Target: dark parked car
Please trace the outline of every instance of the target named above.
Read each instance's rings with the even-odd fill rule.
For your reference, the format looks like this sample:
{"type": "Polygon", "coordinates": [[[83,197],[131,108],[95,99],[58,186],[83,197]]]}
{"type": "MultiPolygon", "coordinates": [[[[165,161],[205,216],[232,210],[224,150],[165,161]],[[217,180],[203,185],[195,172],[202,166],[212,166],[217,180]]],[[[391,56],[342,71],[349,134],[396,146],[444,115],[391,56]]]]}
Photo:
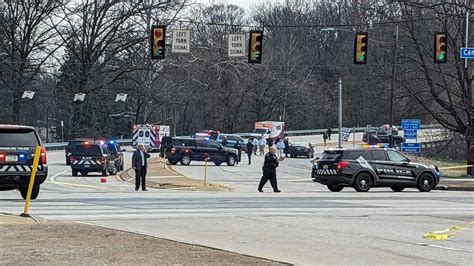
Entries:
{"type": "MultiPolygon", "coordinates": [[[[369,129],[364,132],[362,137],[362,141],[369,144],[374,145],[382,143],[390,143],[390,134],[388,125],[384,125],[379,128],[373,128],[369,129]]],[[[398,128],[394,127],[392,127],[393,137],[393,143],[395,147],[399,147],[402,142],[405,142],[405,140],[402,136],[398,135],[398,128]]]]}
{"type": "Polygon", "coordinates": [[[97,144],[93,144],[87,142],[75,146],[70,157],[72,174],[73,176],[77,176],[79,171],[82,175],[86,175],[90,172],[100,172],[102,176],[106,176],[109,174],[116,174],[118,170],[117,169],[106,145],[97,144]]]}
{"type": "Polygon", "coordinates": [[[338,149],[326,150],[321,157],[315,163],[312,169],[312,180],[327,186],[330,191],[339,192],[345,187],[352,187],[359,192],[367,192],[372,187],[389,187],[396,192],[400,192],[407,187],[415,187],[422,192],[427,192],[435,188],[439,182],[440,172],[436,166],[428,166],[423,164],[412,162],[403,154],[395,149],[373,148],[357,148],[353,149],[338,149]]]}
{"type": "Polygon", "coordinates": [[[124,169],[124,156],[123,152],[127,151],[125,149],[121,149],[119,144],[114,140],[108,140],[107,142],[107,146],[111,156],[111,161],[113,161],[117,171],[123,171],[124,169]]]}
{"type": "Polygon", "coordinates": [[[90,139],[73,139],[75,140],[70,140],[65,148],[65,157],[66,165],[70,165],[70,159],[71,153],[75,146],[79,144],[84,144],[82,143],[87,142],[91,143],[94,141],[90,139]]]}
{"type": "Polygon", "coordinates": [[[314,156],[314,150],[313,146],[309,143],[303,142],[301,143],[292,143],[289,148],[290,157],[293,158],[299,157],[301,156],[309,158],[313,158],[314,156]]]}
{"type": "MultiPolygon", "coordinates": [[[[36,146],[41,146],[41,141],[39,135],[33,127],[12,125],[0,125],[0,190],[9,190],[18,189],[23,199],[26,199],[28,187],[32,171],[33,162],[36,146]]],[[[46,179],[48,174],[48,170],[46,154],[44,147],[42,146],[39,163],[31,196],[31,199],[35,199],[39,196],[40,186],[46,179]]]]}
{"type": "Polygon", "coordinates": [[[239,135],[231,134],[219,134],[216,140],[218,142],[221,144],[224,137],[227,139],[227,143],[226,147],[230,148],[234,148],[236,145],[238,141],[241,147],[242,147],[242,151],[246,152],[246,145],[248,141],[247,141],[240,136],[239,135]]]}
{"type": "Polygon", "coordinates": [[[172,137],[171,145],[167,145],[169,150],[167,153],[169,163],[174,165],[179,162],[183,165],[189,165],[193,161],[205,161],[207,158],[216,165],[220,165],[225,162],[230,166],[234,166],[238,158],[237,150],[236,149],[224,147],[216,141],[212,140],[189,138],[180,138],[172,137]]]}

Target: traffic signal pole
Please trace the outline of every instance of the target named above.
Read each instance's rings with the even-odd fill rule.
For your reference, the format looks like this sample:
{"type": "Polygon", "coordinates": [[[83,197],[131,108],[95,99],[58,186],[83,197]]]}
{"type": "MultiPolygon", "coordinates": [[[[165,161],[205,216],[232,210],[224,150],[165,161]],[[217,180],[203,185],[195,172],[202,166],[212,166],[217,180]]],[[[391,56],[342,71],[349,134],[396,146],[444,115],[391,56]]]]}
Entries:
{"type": "Polygon", "coordinates": [[[399,28],[397,24],[396,29],[394,41],[393,55],[392,70],[392,76],[390,94],[390,100],[389,121],[389,131],[390,129],[389,142],[390,148],[393,148],[393,122],[394,124],[393,117],[394,93],[395,82],[396,76],[396,71],[397,51],[398,42],[399,28]]]}
{"type": "Polygon", "coordinates": [[[342,148],[342,140],[341,142],[342,130],[342,81],[340,77],[338,80],[338,148],[342,148]]]}

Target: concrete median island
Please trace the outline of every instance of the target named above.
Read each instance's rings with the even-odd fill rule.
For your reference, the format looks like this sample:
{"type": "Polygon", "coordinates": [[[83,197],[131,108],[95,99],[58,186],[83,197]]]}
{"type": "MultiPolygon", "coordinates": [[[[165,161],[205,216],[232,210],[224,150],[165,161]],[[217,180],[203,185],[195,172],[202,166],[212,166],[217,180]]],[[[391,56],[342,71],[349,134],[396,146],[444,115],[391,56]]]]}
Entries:
{"type": "MultiPolygon", "coordinates": [[[[211,183],[209,183],[205,187],[203,180],[196,180],[185,176],[169,167],[161,158],[153,158],[149,160],[149,165],[146,179],[147,187],[162,189],[188,190],[205,191],[230,191],[230,188],[225,186],[211,183]]],[[[135,173],[131,167],[116,175],[122,180],[126,182],[135,183],[135,173]]]]}

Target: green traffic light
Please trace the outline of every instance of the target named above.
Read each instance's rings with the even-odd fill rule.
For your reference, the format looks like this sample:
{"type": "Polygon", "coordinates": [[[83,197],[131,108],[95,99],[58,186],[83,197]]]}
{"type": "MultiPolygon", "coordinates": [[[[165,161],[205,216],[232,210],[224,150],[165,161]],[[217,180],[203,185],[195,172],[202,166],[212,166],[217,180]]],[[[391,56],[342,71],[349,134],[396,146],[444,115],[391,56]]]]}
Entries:
{"type": "Polygon", "coordinates": [[[445,58],[445,54],[444,53],[440,53],[439,55],[439,59],[442,60],[445,58]]]}
{"type": "Polygon", "coordinates": [[[364,55],[360,55],[359,60],[360,61],[365,61],[365,56],[364,55]]]}

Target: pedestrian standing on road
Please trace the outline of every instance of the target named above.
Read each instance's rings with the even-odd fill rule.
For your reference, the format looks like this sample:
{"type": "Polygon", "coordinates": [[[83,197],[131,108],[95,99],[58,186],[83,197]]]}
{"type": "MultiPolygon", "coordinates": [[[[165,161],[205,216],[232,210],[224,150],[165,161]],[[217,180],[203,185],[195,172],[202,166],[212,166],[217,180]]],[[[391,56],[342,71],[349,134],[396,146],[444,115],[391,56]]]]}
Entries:
{"type": "Polygon", "coordinates": [[[326,143],[328,138],[328,134],[325,132],[323,135],[324,146],[326,146],[326,143]]]}
{"type": "Polygon", "coordinates": [[[262,137],[260,137],[259,140],[259,153],[260,155],[264,155],[265,154],[264,152],[264,148],[266,144],[266,140],[262,137]]]}
{"type": "Polygon", "coordinates": [[[278,157],[282,157],[283,156],[283,152],[285,148],[285,145],[283,141],[281,140],[280,139],[277,143],[278,155],[278,157]]]}
{"type": "Polygon", "coordinates": [[[236,146],[235,144],[234,148],[237,149],[238,153],[238,158],[236,164],[238,165],[241,160],[242,151],[242,147],[239,140],[238,142],[237,140],[236,146]]]}
{"type": "Polygon", "coordinates": [[[258,138],[254,138],[252,142],[253,146],[253,149],[254,155],[257,155],[257,150],[259,145],[259,141],[258,138]]]}
{"type": "Polygon", "coordinates": [[[139,190],[141,183],[142,191],[147,191],[146,186],[146,177],[148,164],[147,163],[147,158],[150,158],[150,155],[147,153],[144,145],[140,144],[134,152],[132,156],[132,167],[135,171],[135,191],[139,190]]]}
{"type": "Polygon", "coordinates": [[[228,143],[228,141],[226,137],[224,136],[222,140],[222,143],[223,147],[226,147],[228,143]]]}
{"type": "Polygon", "coordinates": [[[270,149],[273,145],[273,140],[271,138],[267,138],[267,144],[269,148],[270,149]]]}
{"type": "Polygon", "coordinates": [[[278,189],[276,173],[276,168],[277,168],[279,164],[277,156],[275,155],[276,151],[275,147],[271,147],[270,150],[265,156],[264,164],[262,168],[263,172],[263,174],[258,186],[258,190],[259,192],[263,192],[263,188],[268,180],[270,180],[271,185],[275,193],[282,192],[278,189]]]}
{"type": "MultiPolygon", "coordinates": [[[[253,141],[249,139],[247,144],[246,144],[248,159],[248,165],[251,165],[251,160],[252,152],[254,152],[256,154],[255,150],[256,151],[255,147],[256,147],[253,142],[253,141]]],[[[257,143],[258,145],[258,140],[257,143]]]]}
{"type": "Polygon", "coordinates": [[[289,149],[289,138],[287,138],[284,140],[284,144],[285,148],[284,149],[285,157],[288,157],[289,149]]]}
{"type": "Polygon", "coordinates": [[[331,136],[332,132],[331,128],[328,128],[326,132],[327,134],[328,140],[331,140],[331,136]]]}

